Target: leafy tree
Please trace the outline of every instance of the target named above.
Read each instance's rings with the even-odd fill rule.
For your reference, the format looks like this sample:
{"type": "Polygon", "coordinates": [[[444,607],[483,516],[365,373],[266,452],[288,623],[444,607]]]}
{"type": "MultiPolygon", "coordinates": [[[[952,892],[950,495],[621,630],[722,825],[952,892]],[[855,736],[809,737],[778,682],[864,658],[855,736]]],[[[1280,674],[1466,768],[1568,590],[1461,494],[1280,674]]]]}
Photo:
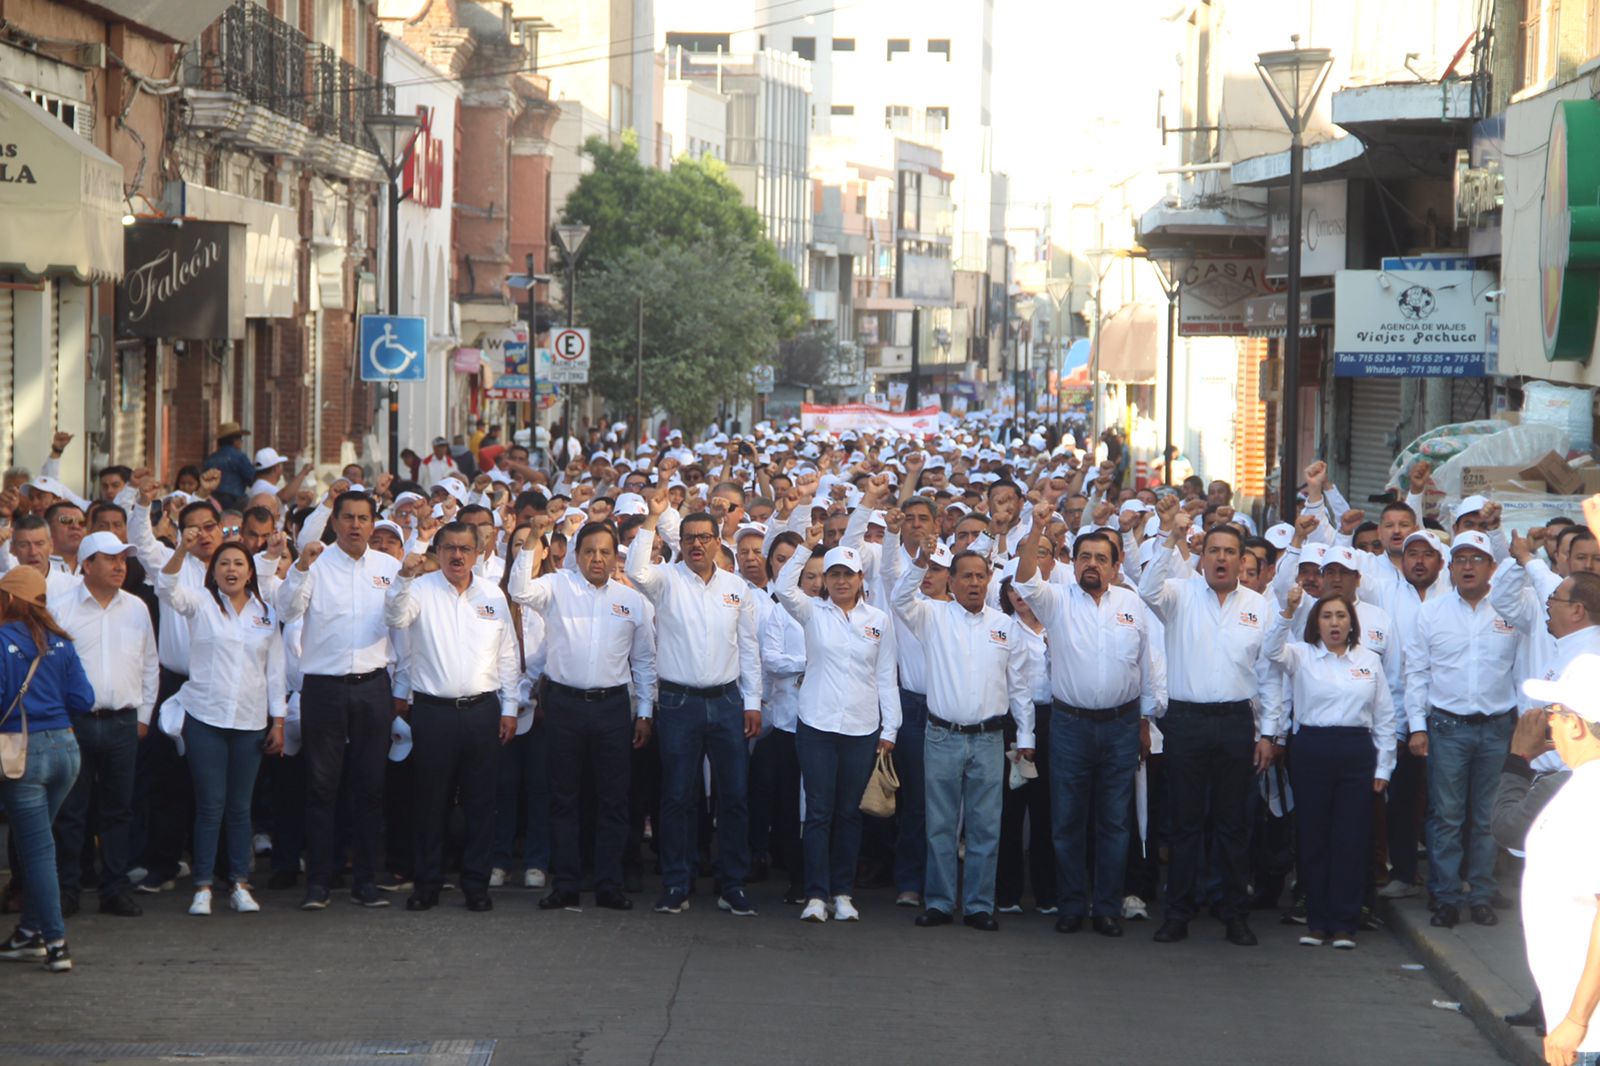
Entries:
{"type": "Polygon", "coordinates": [[[691,247],[659,236],[640,246],[617,249],[580,284],[579,311],[594,332],[590,384],[604,396],[612,410],[625,413],[631,423],[636,393],[636,352],[639,342],[639,306],[643,300],[643,393],[646,409],[666,408],[675,424],[692,433],[712,420],[720,399],[745,391],[750,370],[778,346],[765,267],[747,244],[710,238],[691,247]]]}

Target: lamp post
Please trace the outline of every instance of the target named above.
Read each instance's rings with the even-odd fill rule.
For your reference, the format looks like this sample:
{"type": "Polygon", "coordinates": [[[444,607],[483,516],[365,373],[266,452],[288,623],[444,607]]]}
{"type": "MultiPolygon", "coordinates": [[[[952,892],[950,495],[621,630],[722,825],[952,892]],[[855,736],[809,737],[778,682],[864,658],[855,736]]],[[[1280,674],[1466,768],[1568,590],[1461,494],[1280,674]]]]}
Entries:
{"type": "MultiPolygon", "coordinates": [[[[575,305],[576,265],[579,251],[590,232],[590,227],[580,223],[563,223],[553,227],[557,241],[561,247],[566,268],[566,284],[565,295],[567,325],[570,329],[575,324],[574,313],[575,305]]],[[[566,438],[570,441],[573,437],[570,385],[563,389],[566,393],[564,421],[566,438]]]]}
{"type": "Polygon", "coordinates": [[[1181,285],[1181,270],[1179,258],[1168,253],[1168,258],[1159,258],[1152,253],[1149,258],[1167,299],[1167,335],[1165,369],[1165,444],[1162,456],[1163,481],[1166,486],[1173,486],[1172,468],[1179,451],[1174,440],[1175,353],[1177,334],[1177,307],[1181,285]]]}
{"type": "MultiPolygon", "coordinates": [[[[404,170],[420,125],[420,119],[415,115],[375,113],[365,119],[365,132],[387,176],[387,312],[394,316],[399,310],[398,255],[398,210],[400,195],[398,181],[404,170]]],[[[392,380],[388,383],[388,471],[398,477],[399,467],[399,445],[398,384],[392,380]]]]}
{"type": "Polygon", "coordinates": [[[1053,332],[1050,367],[1056,368],[1055,402],[1054,407],[1055,422],[1058,427],[1061,421],[1062,391],[1061,387],[1062,343],[1069,338],[1066,326],[1068,320],[1067,303],[1070,298],[1073,282],[1070,277],[1047,279],[1046,286],[1056,312],[1055,328],[1053,332]]]}
{"type": "Polygon", "coordinates": [[[1303,135],[1307,119],[1327,79],[1332,61],[1329,49],[1300,49],[1298,35],[1291,35],[1292,49],[1260,53],[1256,68],[1291,135],[1287,265],[1286,328],[1283,351],[1282,400],[1282,435],[1279,486],[1279,519],[1292,521],[1297,493],[1297,479],[1293,472],[1298,469],[1296,450],[1299,429],[1298,390],[1299,384],[1303,158],[1303,135]]]}

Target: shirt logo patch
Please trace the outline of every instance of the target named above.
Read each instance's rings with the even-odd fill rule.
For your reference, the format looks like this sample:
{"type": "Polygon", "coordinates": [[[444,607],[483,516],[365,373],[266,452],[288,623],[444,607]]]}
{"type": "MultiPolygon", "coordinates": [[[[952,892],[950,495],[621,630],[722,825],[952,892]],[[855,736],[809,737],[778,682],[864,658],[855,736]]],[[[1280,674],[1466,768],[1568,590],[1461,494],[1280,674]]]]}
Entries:
{"type": "Polygon", "coordinates": [[[1502,618],[1496,617],[1492,624],[1492,631],[1497,634],[1506,635],[1511,635],[1516,632],[1515,627],[1502,618]]]}
{"type": "Polygon", "coordinates": [[[382,575],[373,575],[372,582],[374,588],[388,589],[391,585],[391,579],[382,575]]]}
{"type": "Polygon", "coordinates": [[[881,632],[877,627],[871,626],[863,626],[863,633],[869,640],[877,641],[881,639],[881,632]]]}
{"type": "Polygon", "coordinates": [[[1249,611],[1241,611],[1239,615],[1240,624],[1248,627],[1259,628],[1259,619],[1255,612],[1249,611]]]}
{"type": "Polygon", "coordinates": [[[1008,645],[1008,635],[1006,631],[1002,630],[989,630],[989,638],[992,643],[999,645],[1008,645]]]}
{"type": "Polygon", "coordinates": [[[261,629],[269,629],[273,626],[270,616],[262,615],[251,615],[251,623],[253,627],[261,629]]]}
{"type": "Polygon", "coordinates": [[[1383,643],[1386,639],[1385,631],[1378,629],[1371,629],[1367,631],[1367,639],[1369,643],[1383,643]]]}
{"type": "Polygon", "coordinates": [[[1117,624],[1125,626],[1131,626],[1135,625],[1135,618],[1131,613],[1125,612],[1115,612],[1114,617],[1117,624]]]}
{"type": "Polygon", "coordinates": [[[742,599],[739,593],[725,593],[722,598],[723,605],[731,607],[741,607],[742,599]]]}
{"type": "Polygon", "coordinates": [[[484,604],[476,607],[476,613],[478,617],[491,620],[497,618],[495,607],[490,604],[484,604]]]}
{"type": "Polygon", "coordinates": [[[625,618],[632,616],[630,610],[627,606],[620,603],[611,603],[612,615],[625,618]]]}
{"type": "Polygon", "coordinates": [[[1370,668],[1360,667],[1350,667],[1350,674],[1352,679],[1361,681],[1372,680],[1373,674],[1370,668]]]}

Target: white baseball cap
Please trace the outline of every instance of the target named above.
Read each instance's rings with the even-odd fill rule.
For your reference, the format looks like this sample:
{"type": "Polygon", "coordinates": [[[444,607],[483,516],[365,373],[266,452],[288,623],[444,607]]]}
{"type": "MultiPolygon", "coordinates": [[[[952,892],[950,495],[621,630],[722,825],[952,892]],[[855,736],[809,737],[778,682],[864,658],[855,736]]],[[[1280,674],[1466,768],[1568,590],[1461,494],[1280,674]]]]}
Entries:
{"type": "Polygon", "coordinates": [[[1299,563],[1300,566],[1311,565],[1321,567],[1329,547],[1322,543],[1313,543],[1302,546],[1299,563]]]}
{"type": "Polygon", "coordinates": [[[824,555],[823,566],[824,573],[836,566],[842,566],[853,572],[858,573],[862,572],[862,565],[859,553],[854,549],[840,546],[832,549],[824,555]]]}
{"type": "Polygon", "coordinates": [[[1445,545],[1435,533],[1429,530],[1419,530],[1408,535],[1403,543],[1403,550],[1408,547],[1414,542],[1421,541],[1427,545],[1442,556],[1448,551],[1445,545]]]}
{"type": "Polygon", "coordinates": [[[172,739],[177,751],[181,757],[185,751],[182,735],[185,714],[185,710],[180,700],[168,697],[157,713],[157,727],[172,739]]]}
{"type": "Polygon", "coordinates": [[[396,717],[391,727],[391,746],[388,753],[388,759],[393,762],[403,761],[410,754],[413,744],[412,731],[408,721],[402,718],[396,717]]]}
{"type": "Polygon", "coordinates": [[[31,490],[35,489],[58,497],[77,506],[81,509],[87,509],[88,501],[79,496],[65,484],[56,478],[40,475],[28,483],[27,488],[31,490]]]}
{"type": "Polygon", "coordinates": [[[80,565],[96,554],[108,554],[112,555],[133,553],[136,549],[120,540],[113,532],[102,530],[85,536],[79,546],[77,556],[80,565]]]}
{"type": "Polygon", "coordinates": [[[614,514],[621,516],[640,515],[647,515],[649,511],[648,505],[640,494],[632,492],[624,492],[617,497],[614,504],[614,514]]]}
{"type": "Polygon", "coordinates": [[[949,569],[953,564],[953,555],[948,546],[939,543],[931,554],[929,561],[931,565],[949,569]]]}
{"type": "Polygon", "coordinates": [[[1492,544],[1484,533],[1476,531],[1467,531],[1462,533],[1454,539],[1449,549],[1450,558],[1453,562],[1458,553],[1464,551],[1477,551],[1489,558],[1491,562],[1495,559],[1492,544]]]}
{"type": "Polygon", "coordinates": [[[765,537],[767,532],[767,526],[761,523],[749,522],[740,525],[736,531],[735,538],[735,543],[750,535],[765,537]]]}
{"type": "Polygon", "coordinates": [[[382,519],[375,523],[373,529],[374,533],[380,530],[385,530],[392,533],[403,542],[406,538],[406,534],[397,523],[388,519],[382,519]]]}
{"type": "Polygon", "coordinates": [[[1461,500],[1457,505],[1454,511],[1454,520],[1457,521],[1466,516],[1483,510],[1489,501],[1483,495],[1471,495],[1461,500]]]}
{"type": "Polygon", "coordinates": [[[1336,546],[1334,547],[1326,548],[1321,566],[1325,570],[1331,566],[1339,566],[1351,571],[1359,573],[1359,564],[1356,554],[1351,548],[1336,546]]]}
{"type": "Polygon", "coordinates": [[[1288,547],[1292,542],[1295,530],[1290,524],[1280,522],[1267,529],[1264,536],[1267,541],[1280,551],[1288,547]]]}
{"type": "Polygon", "coordinates": [[[1574,658],[1556,680],[1530,679],[1523,682],[1522,691],[1530,698],[1545,704],[1558,704],[1592,723],[1600,723],[1600,654],[1583,654],[1574,658]]]}
{"type": "Polygon", "coordinates": [[[274,466],[288,462],[288,459],[273,448],[269,446],[260,449],[255,453],[254,464],[258,472],[274,466]]]}

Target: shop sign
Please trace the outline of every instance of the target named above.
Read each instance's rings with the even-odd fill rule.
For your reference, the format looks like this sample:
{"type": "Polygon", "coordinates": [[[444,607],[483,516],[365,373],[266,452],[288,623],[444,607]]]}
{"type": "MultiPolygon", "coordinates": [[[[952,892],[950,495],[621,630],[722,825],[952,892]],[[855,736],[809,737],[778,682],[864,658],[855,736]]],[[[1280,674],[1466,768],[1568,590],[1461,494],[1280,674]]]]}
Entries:
{"type": "MultiPolygon", "coordinates": [[[[1303,187],[1301,229],[1301,278],[1331,276],[1345,267],[1348,223],[1348,183],[1342,180],[1307,184],[1303,187]]],[[[1272,189],[1269,193],[1270,217],[1267,262],[1267,277],[1275,279],[1287,278],[1289,215],[1289,195],[1287,189],[1272,189]]]]}
{"type": "Polygon", "coordinates": [[[1248,300],[1278,291],[1282,286],[1267,281],[1265,260],[1258,258],[1197,258],[1183,263],[1180,276],[1179,315],[1179,336],[1218,336],[1247,334],[1245,305],[1248,300]]]}
{"type": "Polygon", "coordinates": [[[1453,377],[1484,376],[1490,340],[1489,319],[1494,307],[1486,296],[1497,284],[1492,273],[1467,271],[1342,271],[1336,274],[1334,348],[1336,377],[1453,377]]]}
{"type": "Polygon", "coordinates": [[[1600,195],[1600,101],[1574,100],[1556,104],[1548,142],[1540,233],[1539,261],[1542,333],[1546,360],[1587,362],[1593,349],[1600,291],[1600,206],[1595,206],[1600,195]]]}
{"type": "Polygon", "coordinates": [[[125,226],[125,274],[117,290],[118,331],[121,336],[187,339],[242,339],[245,331],[245,258],[246,228],[240,224],[187,220],[178,226],[164,220],[125,226]]]}

